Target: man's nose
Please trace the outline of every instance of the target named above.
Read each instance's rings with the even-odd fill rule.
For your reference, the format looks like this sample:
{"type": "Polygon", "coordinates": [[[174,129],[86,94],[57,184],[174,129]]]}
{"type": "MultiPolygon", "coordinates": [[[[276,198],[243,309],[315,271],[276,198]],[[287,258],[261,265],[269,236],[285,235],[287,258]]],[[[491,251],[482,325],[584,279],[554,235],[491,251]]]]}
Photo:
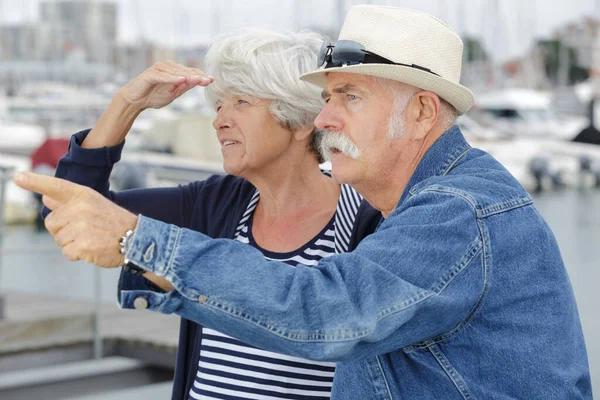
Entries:
{"type": "Polygon", "coordinates": [[[343,130],[344,124],[342,119],[335,107],[331,103],[327,103],[317,117],[315,121],[315,126],[322,130],[339,131],[343,130]]]}

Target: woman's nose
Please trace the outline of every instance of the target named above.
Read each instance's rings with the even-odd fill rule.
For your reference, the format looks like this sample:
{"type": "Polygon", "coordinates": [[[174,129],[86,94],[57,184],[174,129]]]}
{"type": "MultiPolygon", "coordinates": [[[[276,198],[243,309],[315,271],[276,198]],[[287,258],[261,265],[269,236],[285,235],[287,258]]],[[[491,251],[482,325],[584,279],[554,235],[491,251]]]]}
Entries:
{"type": "Polygon", "coordinates": [[[217,113],[217,115],[214,121],[213,122],[213,127],[217,130],[231,129],[234,125],[233,120],[229,117],[228,112],[223,108],[225,107],[221,107],[217,113]]]}

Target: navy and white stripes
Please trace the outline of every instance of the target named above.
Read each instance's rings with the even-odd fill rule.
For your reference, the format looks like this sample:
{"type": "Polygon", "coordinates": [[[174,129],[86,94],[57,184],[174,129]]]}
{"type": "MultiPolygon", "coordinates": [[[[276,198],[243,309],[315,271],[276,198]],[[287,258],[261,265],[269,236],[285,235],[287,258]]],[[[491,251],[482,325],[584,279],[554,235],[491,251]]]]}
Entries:
{"type": "Polygon", "coordinates": [[[335,253],[342,253],[347,252],[355,220],[362,198],[357,192],[348,185],[344,184],[341,187],[342,193],[339,200],[335,216],[336,231],[335,240],[335,253]]]}
{"type": "MultiPolygon", "coordinates": [[[[272,399],[329,400],[336,363],[311,361],[262,350],[211,329],[203,328],[199,365],[195,381],[189,393],[189,399],[272,399]]],[[[253,196],[236,229],[235,239],[261,249],[266,259],[281,261],[291,266],[304,265],[316,265],[321,258],[347,251],[354,223],[362,197],[347,185],[342,186],[335,214],[321,232],[308,243],[295,251],[287,253],[276,253],[260,248],[252,238],[252,217],[259,199],[258,190],[253,196]]]]}
{"type": "Polygon", "coordinates": [[[246,210],[242,216],[236,229],[235,233],[234,238],[238,239],[237,238],[243,228],[246,227],[247,222],[254,211],[257,205],[259,198],[259,192],[260,191],[256,190],[248,205],[246,210]]]}

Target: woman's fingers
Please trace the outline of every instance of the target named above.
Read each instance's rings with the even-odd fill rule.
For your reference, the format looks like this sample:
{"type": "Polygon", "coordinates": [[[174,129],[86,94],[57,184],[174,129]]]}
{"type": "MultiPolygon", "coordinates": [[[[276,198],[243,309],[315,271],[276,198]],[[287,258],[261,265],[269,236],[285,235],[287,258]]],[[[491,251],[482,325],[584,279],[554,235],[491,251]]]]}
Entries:
{"type": "Polygon", "coordinates": [[[192,82],[188,82],[186,79],[186,82],[176,86],[172,88],[171,93],[174,93],[175,97],[179,97],[191,89],[198,85],[199,84],[192,82]]]}
{"type": "Polygon", "coordinates": [[[195,86],[197,85],[206,86],[212,82],[215,79],[199,69],[189,67],[169,61],[165,61],[156,65],[157,69],[164,72],[176,75],[180,75],[185,77],[187,82],[195,86]]]}
{"type": "Polygon", "coordinates": [[[169,61],[156,63],[142,74],[139,79],[134,82],[130,85],[130,91],[134,93],[133,98],[140,102],[145,102],[145,107],[158,108],[170,103],[173,99],[177,98],[194,87],[199,86],[208,86],[214,79],[198,69],[188,67],[169,61]]]}
{"type": "Polygon", "coordinates": [[[146,76],[146,82],[153,84],[171,84],[178,85],[185,82],[188,79],[184,76],[180,75],[175,75],[167,72],[159,71],[153,71],[146,76]]]}
{"type": "Polygon", "coordinates": [[[159,70],[177,75],[187,76],[185,77],[191,76],[208,77],[208,75],[201,70],[189,67],[169,61],[166,61],[161,63],[156,64],[156,68],[159,70]]]}
{"type": "Polygon", "coordinates": [[[206,76],[208,77],[203,77],[199,82],[195,84],[195,86],[198,85],[205,87],[212,83],[214,80],[214,78],[210,77],[206,76]]]}

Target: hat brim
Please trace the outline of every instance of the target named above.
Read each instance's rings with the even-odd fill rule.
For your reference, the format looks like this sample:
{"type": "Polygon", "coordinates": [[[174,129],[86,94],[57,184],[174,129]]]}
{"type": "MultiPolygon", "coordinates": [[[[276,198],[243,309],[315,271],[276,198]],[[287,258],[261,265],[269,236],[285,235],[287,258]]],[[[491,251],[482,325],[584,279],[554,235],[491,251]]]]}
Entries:
{"type": "Polygon", "coordinates": [[[468,88],[431,73],[414,68],[399,65],[381,64],[360,64],[354,65],[324,69],[304,74],[299,78],[305,81],[316,85],[323,88],[327,87],[327,74],[335,72],[352,73],[374,76],[399,81],[426,90],[432,91],[455,107],[459,114],[464,114],[471,108],[474,102],[474,98],[472,93],[468,88]]]}

